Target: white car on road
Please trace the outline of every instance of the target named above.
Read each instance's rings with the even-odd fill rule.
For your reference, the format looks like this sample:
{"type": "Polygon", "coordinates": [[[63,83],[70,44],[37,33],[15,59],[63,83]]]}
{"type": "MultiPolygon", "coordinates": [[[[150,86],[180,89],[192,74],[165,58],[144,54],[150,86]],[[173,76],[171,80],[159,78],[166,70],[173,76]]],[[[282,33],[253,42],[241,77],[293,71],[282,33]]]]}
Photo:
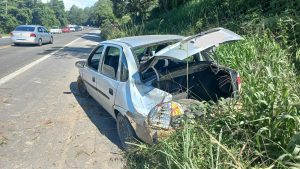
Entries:
{"type": "Polygon", "coordinates": [[[61,29],[57,26],[55,26],[50,29],[50,33],[55,34],[61,34],[62,33],[62,29],[61,29]]]}
{"type": "Polygon", "coordinates": [[[36,44],[40,46],[45,43],[49,43],[52,44],[53,42],[53,37],[51,33],[44,27],[39,25],[20,25],[15,28],[15,30],[10,33],[11,38],[12,42],[16,45],[25,44],[36,44]]]}
{"type": "Polygon", "coordinates": [[[118,133],[121,141],[122,147],[127,148],[126,141],[130,141],[134,138],[138,138],[148,143],[155,142],[171,130],[176,129],[176,124],[172,120],[179,116],[183,116],[188,110],[188,105],[194,102],[211,100],[216,101],[221,97],[226,98],[237,97],[241,87],[239,73],[236,71],[227,67],[219,65],[214,59],[218,57],[214,51],[217,46],[226,42],[235,41],[243,39],[242,37],[229,30],[222,28],[216,28],[193,36],[187,37],[175,35],[153,35],[130,37],[105,41],[101,42],[91,53],[86,61],[78,61],[75,65],[79,68],[78,87],[79,91],[82,96],[91,96],[116,119],[118,133]]]}

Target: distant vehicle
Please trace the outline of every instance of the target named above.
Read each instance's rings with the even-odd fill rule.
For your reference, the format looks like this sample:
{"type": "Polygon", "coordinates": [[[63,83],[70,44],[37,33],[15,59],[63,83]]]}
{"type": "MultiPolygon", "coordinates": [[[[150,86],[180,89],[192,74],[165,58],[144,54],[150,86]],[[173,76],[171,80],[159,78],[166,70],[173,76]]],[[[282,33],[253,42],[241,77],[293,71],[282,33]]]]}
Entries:
{"type": "Polygon", "coordinates": [[[78,26],[75,26],[75,30],[78,31],[82,31],[83,30],[82,27],[78,26]]]}
{"type": "Polygon", "coordinates": [[[75,63],[79,70],[79,76],[77,81],[79,92],[82,96],[91,96],[107,110],[117,122],[117,131],[123,148],[127,148],[127,142],[133,141],[137,137],[147,143],[152,143],[170,134],[172,130],[177,129],[176,119],[184,117],[185,113],[192,112],[194,108],[189,106],[194,102],[205,101],[211,100],[216,101],[220,98],[238,97],[241,87],[241,83],[239,73],[235,70],[221,65],[215,60],[219,57],[215,51],[218,46],[225,43],[244,39],[232,31],[222,28],[215,28],[190,37],[186,37],[175,35],[150,35],[120,38],[101,42],[91,53],[86,61],[79,61],[75,63]]]}
{"type": "Polygon", "coordinates": [[[62,33],[62,29],[59,28],[59,26],[54,26],[50,29],[50,33],[57,34],[61,34],[62,33]]]}
{"type": "Polygon", "coordinates": [[[62,28],[62,30],[63,33],[67,33],[71,32],[70,28],[69,27],[66,27],[62,28]]]}
{"type": "Polygon", "coordinates": [[[73,32],[77,31],[76,30],[74,27],[70,27],[70,31],[73,32]]]}
{"type": "Polygon", "coordinates": [[[53,37],[51,33],[44,27],[39,25],[20,25],[15,28],[15,30],[10,33],[11,38],[12,42],[16,45],[23,44],[36,44],[39,46],[40,46],[45,43],[48,43],[53,44],[53,37]]]}

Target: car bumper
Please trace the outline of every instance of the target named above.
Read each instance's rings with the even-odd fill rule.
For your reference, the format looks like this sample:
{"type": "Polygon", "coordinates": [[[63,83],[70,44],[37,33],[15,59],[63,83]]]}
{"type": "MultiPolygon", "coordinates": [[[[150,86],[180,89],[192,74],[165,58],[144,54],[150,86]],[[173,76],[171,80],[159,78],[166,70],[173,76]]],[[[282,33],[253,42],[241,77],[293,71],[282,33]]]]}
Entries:
{"type": "Polygon", "coordinates": [[[38,44],[38,39],[34,37],[26,38],[13,38],[15,37],[11,38],[12,42],[15,43],[30,44],[38,44]]]}

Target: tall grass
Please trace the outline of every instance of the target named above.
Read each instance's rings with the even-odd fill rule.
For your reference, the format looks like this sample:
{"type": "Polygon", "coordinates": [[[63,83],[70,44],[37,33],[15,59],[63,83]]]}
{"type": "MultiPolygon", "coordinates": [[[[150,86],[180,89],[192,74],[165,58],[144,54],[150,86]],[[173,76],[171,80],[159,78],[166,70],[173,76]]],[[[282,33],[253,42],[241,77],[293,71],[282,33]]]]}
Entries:
{"type": "Polygon", "coordinates": [[[129,168],[177,168],[181,169],[192,168],[238,168],[261,167],[276,167],[283,168],[297,164],[299,152],[292,154],[300,144],[299,130],[300,128],[300,93],[293,68],[288,61],[288,53],[268,35],[247,37],[245,41],[221,47],[218,51],[219,57],[219,61],[223,64],[239,70],[243,81],[243,93],[238,101],[230,101],[222,100],[217,104],[213,105],[209,104],[205,104],[205,116],[201,119],[197,119],[197,124],[186,124],[185,127],[157,145],[140,145],[132,152],[127,155],[128,163],[129,168]]]}
{"type": "Polygon", "coordinates": [[[270,30],[276,40],[281,43],[282,47],[289,49],[290,57],[289,59],[296,64],[296,68],[300,71],[300,60],[299,56],[300,36],[300,0],[294,0],[287,1],[277,0],[263,1],[251,0],[192,0],[184,5],[167,12],[153,13],[151,17],[148,20],[141,23],[136,23],[133,21],[123,24],[119,28],[108,27],[107,31],[103,34],[107,39],[118,38],[124,36],[132,36],[146,34],[171,34],[192,35],[213,27],[223,26],[240,34],[259,34],[263,33],[267,30],[270,30]]]}
{"type": "Polygon", "coordinates": [[[245,40],[234,44],[225,45],[218,48],[218,61],[222,64],[238,70],[242,78],[242,93],[240,99],[233,101],[222,100],[213,105],[207,103],[203,104],[206,113],[202,119],[198,119],[196,124],[186,124],[184,128],[176,132],[170,137],[155,145],[140,144],[132,152],[127,154],[127,163],[129,168],[211,168],[266,168],[284,168],[289,167],[300,168],[300,84],[300,77],[295,70],[300,70],[300,52],[299,48],[300,36],[300,1],[289,1],[273,0],[269,1],[241,0],[193,0],[181,7],[168,12],[163,12],[154,15],[146,22],[138,24],[131,22],[112,29],[108,27],[107,38],[112,38],[145,34],[172,34],[191,35],[210,28],[220,26],[228,28],[246,36],[245,40]]]}

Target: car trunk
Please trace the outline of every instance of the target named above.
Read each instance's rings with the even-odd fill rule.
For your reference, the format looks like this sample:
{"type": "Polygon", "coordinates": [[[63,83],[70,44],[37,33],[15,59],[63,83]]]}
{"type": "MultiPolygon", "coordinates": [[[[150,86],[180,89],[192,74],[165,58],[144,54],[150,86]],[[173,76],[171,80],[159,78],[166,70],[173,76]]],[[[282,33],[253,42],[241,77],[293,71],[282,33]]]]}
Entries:
{"type": "Polygon", "coordinates": [[[239,76],[237,72],[231,69],[216,64],[210,53],[214,54],[214,49],[221,44],[244,39],[242,37],[229,30],[222,28],[216,28],[196,35],[185,38],[179,42],[170,45],[160,50],[151,58],[139,67],[139,71],[142,75],[142,79],[146,82],[151,81],[151,85],[173,95],[173,99],[180,99],[189,98],[199,100],[211,100],[216,101],[221,97],[225,98],[237,95],[240,88],[239,80],[239,76]]]}
{"type": "Polygon", "coordinates": [[[183,99],[195,99],[201,101],[205,100],[206,101],[210,100],[217,101],[220,97],[226,98],[235,96],[235,91],[237,91],[236,75],[237,73],[229,68],[219,67],[211,62],[200,62],[188,66],[188,69],[185,63],[175,69],[171,70],[167,68],[162,71],[160,69],[161,76],[160,78],[152,81],[153,86],[169,93],[172,94],[174,100],[183,99]]]}

